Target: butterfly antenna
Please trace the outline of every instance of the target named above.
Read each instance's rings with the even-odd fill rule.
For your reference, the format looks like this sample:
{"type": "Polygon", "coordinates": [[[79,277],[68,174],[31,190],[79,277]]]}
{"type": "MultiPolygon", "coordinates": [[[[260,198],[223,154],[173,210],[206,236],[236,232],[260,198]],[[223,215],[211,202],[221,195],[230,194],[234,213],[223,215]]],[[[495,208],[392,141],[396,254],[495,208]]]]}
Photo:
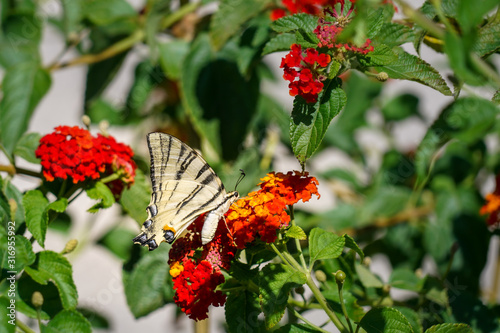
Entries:
{"type": "Polygon", "coordinates": [[[235,192],[236,190],[236,189],[239,184],[243,179],[246,175],[244,171],[241,169],[239,169],[241,173],[236,183],[235,188],[235,192]]]}

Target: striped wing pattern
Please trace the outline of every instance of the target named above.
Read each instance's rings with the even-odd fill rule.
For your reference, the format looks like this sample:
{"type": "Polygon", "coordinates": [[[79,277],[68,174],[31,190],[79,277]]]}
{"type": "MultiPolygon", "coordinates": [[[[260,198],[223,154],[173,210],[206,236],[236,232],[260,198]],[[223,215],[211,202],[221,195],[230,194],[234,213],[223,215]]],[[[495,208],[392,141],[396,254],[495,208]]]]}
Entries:
{"type": "Polygon", "coordinates": [[[193,220],[203,213],[216,209],[228,202],[228,196],[220,179],[202,157],[194,150],[175,137],[168,134],[155,132],[148,135],[148,143],[151,159],[151,178],[153,191],[151,201],[147,208],[148,216],[141,229],[142,233],[133,239],[135,243],[148,246],[150,250],[154,250],[161,242],[166,241],[170,243],[180,236],[193,220]]]}

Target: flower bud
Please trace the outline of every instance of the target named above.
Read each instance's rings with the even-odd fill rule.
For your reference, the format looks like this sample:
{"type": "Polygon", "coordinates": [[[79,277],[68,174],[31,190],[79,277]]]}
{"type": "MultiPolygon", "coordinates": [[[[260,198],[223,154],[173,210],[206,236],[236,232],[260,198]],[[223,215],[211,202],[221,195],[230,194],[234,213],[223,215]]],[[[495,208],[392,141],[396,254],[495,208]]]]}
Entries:
{"type": "Polygon", "coordinates": [[[418,278],[422,278],[423,274],[423,272],[421,268],[419,268],[415,270],[415,274],[418,278]]]}
{"type": "Polygon", "coordinates": [[[388,295],[391,289],[391,286],[387,284],[385,284],[382,289],[383,293],[386,295],[388,295]]]}
{"type": "Polygon", "coordinates": [[[44,301],[43,295],[38,291],[34,291],[32,295],[31,301],[35,308],[39,308],[43,305],[44,301]]]}
{"type": "Polygon", "coordinates": [[[17,207],[17,202],[12,198],[8,200],[8,202],[10,209],[10,215],[12,219],[13,219],[16,213],[18,206],[17,207]]]}
{"type": "Polygon", "coordinates": [[[328,279],[327,278],[326,274],[322,271],[321,270],[317,270],[316,272],[315,270],[315,275],[316,279],[320,282],[324,282],[328,279]]]}
{"type": "Polygon", "coordinates": [[[83,115],[81,119],[83,124],[84,124],[87,129],[89,129],[89,128],[91,124],[91,120],[89,116],[87,115],[83,115]]]}
{"type": "Polygon", "coordinates": [[[337,284],[343,284],[346,278],[346,277],[345,273],[341,270],[338,270],[335,274],[335,279],[337,284]]]}
{"type": "Polygon", "coordinates": [[[368,267],[370,266],[371,262],[371,258],[367,256],[366,256],[363,261],[363,265],[367,266],[368,267]]]}
{"type": "Polygon", "coordinates": [[[384,82],[387,81],[389,77],[387,73],[385,72],[381,72],[376,75],[377,80],[382,81],[380,82],[384,82]]]}
{"type": "Polygon", "coordinates": [[[68,241],[65,246],[61,253],[62,254],[67,254],[73,252],[76,247],[77,247],[78,243],[79,242],[75,239],[72,239],[68,241]]]}
{"type": "Polygon", "coordinates": [[[109,137],[108,130],[108,129],[110,125],[108,121],[106,120],[101,120],[103,121],[99,122],[99,129],[103,136],[107,137],[108,135],[109,137]]]}

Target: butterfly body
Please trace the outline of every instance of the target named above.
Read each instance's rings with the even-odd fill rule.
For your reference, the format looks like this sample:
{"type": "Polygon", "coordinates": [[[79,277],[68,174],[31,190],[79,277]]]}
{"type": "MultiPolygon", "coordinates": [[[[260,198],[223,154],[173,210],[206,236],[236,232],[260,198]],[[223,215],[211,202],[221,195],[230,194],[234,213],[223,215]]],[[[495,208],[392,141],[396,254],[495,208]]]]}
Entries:
{"type": "Polygon", "coordinates": [[[138,244],[149,247],[149,250],[154,250],[163,241],[170,243],[182,235],[188,226],[201,214],[207,213],[201,235],[203,244],[210,242],[214,236],[219,221],[232,204],[239,198],[236,191],[227,193],[221,181],[205,160],[194,150],[175,137],[164,133],[149,133],[148,138],[148,145],[151,157],[151,178],[153,191],[150,203],[147,208],[148,217],[141,228],[141,232],[133,241],[138,244]]]}

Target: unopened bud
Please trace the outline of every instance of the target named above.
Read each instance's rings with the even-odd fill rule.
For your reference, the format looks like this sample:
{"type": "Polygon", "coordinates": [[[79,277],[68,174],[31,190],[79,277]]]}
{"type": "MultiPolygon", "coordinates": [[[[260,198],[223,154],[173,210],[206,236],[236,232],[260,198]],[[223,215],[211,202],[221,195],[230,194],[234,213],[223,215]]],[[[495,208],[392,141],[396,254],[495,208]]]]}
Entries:
{"type": "Polygon", "coordinates": [[[341,270],[338,270],[335,274],[335,279],[338,285],[339,284],[343,284],[346,278],[346,277],[345,273],[341,270]]]}
{"type": "Polygon", "coordinates": [[[91,120],[89,116],[87,115],[83,115],[81,119],[83,124],[85,125],[87,129],[89,128],[91,124],[91,120]]]}
{"type": "Polygon", "coordinates": [[[44,301],[43,295],[38,291],[34,291],[32,295],[31,301],[35,308],[39,308],[43,305],[44,301]]]}
{"type": "Polygon", "coordinates": [[[367,256],[366,256],[363,261],[363,265],[367,266],[368,267],[370,266],[371,262],[371,258],[367,256]]]}
{"type": "Polygon", "coordinates": [[[322,271],[321,270],[317,270],[316,272],[315,270],[315,275],[316,279],[320,282],[324,282],[328,279],[327,278],[326,274],[322,271]]]}
{"type": "Polygon", "coordinates": [[[418,278],[422,278],[423,274],[423,272],[421,268],[419,268],[415,270],[415,274],[418,278]]]}
{"type": "Polygon", "coordinates": [[[18,205],[17,207],[17,202],[13,199],[12,198],[8,200],[8,202],[10,209],[10,215],[13,220],[17,211],[18,205]]]}
{"type": "Polygon", "coordinates": [[[387,73],[385,72],[381,72],[376,75],[377,80],[382,81],[380,82],[384,82],[387,81],[389,77],[387,73]]]}
{"type": "Polygon", "coordinates": [[[72,239],[68,241],[65,246],[61,253],[62,254],[67,254],[73,252],[76,247],[77,247],[78,243],[79,242],[75,239],[72,239]]]}
{"type": "Polygon", "coordinates": [[[99,129],[102,135],[107,137],[109,135],[108,133],[108,129],[110,125],[108,121],[106,120],[101,120],[103,121],[99,122],[99,129]]]}
{"type": "Polygon", "coordinates": [[[386,295],[388,295],[391,289],[391,286],[387,284],[385,284],[382,289],[383,293],[386,295]]]}

